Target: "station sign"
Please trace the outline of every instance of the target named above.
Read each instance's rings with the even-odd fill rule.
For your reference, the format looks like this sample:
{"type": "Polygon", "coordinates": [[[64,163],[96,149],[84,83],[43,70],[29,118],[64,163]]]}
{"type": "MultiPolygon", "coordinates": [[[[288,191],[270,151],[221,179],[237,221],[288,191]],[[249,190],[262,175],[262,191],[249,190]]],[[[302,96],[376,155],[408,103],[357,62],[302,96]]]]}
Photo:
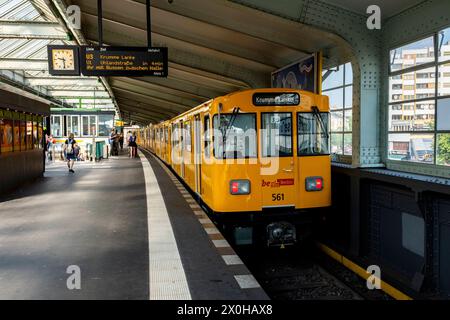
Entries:
{"type": "Polygon", "coordinates": [[[80,54],[80,65],[82,74],[86,76],[144,76],[167,77],[168,73],[168,47],[132,47],[110,46],[82,46],[80,54]]]}
{"type": "Polygon", "coordinates": [[[300,103],[300,95],[297,93],[291,93],[281,92],[277,93],[271,92],[259,92],[254,93],[252,98],[254,106],[298,106],[300,103]]]}

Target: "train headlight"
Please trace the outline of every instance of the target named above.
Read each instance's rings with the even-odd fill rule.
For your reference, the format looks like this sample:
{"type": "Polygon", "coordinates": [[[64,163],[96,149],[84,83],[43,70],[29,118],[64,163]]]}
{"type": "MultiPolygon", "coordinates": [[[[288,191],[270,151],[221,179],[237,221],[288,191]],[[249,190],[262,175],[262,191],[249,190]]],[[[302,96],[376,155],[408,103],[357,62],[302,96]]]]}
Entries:
{"type": "Polygon", "coordinates": [[[230,183],[230,193],[233,195],[239,195],[250,194],[250,181],[248,180],[231,180],[230,183]]]}
{"type": "Polygon", "coordinates": [[[323,178],[321,177],[308,177],[305,179],[306,185],[306,191],[321,191],[323,188],[323,178]]]}

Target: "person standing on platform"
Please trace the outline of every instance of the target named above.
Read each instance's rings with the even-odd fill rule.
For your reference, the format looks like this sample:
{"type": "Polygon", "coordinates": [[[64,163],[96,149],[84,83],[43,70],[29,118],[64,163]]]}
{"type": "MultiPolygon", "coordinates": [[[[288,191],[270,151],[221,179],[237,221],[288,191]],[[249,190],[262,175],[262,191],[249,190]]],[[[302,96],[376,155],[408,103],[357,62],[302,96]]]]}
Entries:
{"type": "Polygon", "coordinates": [[[119,136],[119,142],[121,151],[123,151],[124,139],[123,131],[122,131],[119,136]]]}
{"type": "Polygon", "coordinates": [[[117,130],[115,130],[115,132],[113,146],[114,155],[117,156],[119,155],[119,151],[120,137],[117,130]]]}
{"type": "Polygon", "coordinates": [[[133,158],[137,156],[137,151],[136,134],[134,131],[133,133],[129,138],[128,145],[130,149],[130,158],[133,158]]]}
{"type": "Polygon", "coordinates": [[[130,146],[128,145],[130,140],[131,135],[132,137],[132,132],[130,131],[129,130],[126,136],[126,140],[125,140],[127,144],[128,148],[130,146]]]}
{"type": "Polygon", "coordinates": [[[69,172],[74,173],[73,167],[74,165],[74,161],[76,160],[75,149],[77,146],[76,142],[74,138],[74,134],[70,132],[70,134],[64,145],[64,152],[68,167],[69,168],[69,172]]]}
{"type": "Polygon", "coordinates": [[[116,134],[115,129],[112,129],[110,135],[109,141],[110,147],[110,151],[109,149],[110,156],[113,156],[114,154],[114,146],[115,138],[116,134]]]}
{"type": "Polygon", "coordinates": [[[51,133],[50,135],[46,134],[46,147],[45,151],[46,155],[46,160],[49,162],[53,160],[53,136],[51,133]]]}

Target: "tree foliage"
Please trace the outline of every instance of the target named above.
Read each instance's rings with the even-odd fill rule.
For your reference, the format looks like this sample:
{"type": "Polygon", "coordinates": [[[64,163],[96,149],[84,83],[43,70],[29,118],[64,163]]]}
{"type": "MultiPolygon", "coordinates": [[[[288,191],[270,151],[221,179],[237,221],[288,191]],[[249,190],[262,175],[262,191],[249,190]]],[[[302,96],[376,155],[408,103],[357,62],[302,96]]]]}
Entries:
{"type": "Polygon", "coordinates": [[[438,134],[437,149],[437,164],[442,165],[450,165],[450,134],[440,134],[439,136],[438,134]]]}

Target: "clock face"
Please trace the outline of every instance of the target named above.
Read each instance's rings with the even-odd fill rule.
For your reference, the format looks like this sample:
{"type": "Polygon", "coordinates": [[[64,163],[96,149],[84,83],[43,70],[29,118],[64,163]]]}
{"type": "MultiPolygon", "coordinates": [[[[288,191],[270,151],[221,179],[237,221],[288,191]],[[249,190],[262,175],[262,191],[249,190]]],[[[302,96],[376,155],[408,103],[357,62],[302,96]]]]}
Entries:
{"type": "Polygon", "coordinates": [[[74,50],[70,49],[53,49],[52,52],[52,57],[53,69],[56,70],[75,70],[74,50]]]}

